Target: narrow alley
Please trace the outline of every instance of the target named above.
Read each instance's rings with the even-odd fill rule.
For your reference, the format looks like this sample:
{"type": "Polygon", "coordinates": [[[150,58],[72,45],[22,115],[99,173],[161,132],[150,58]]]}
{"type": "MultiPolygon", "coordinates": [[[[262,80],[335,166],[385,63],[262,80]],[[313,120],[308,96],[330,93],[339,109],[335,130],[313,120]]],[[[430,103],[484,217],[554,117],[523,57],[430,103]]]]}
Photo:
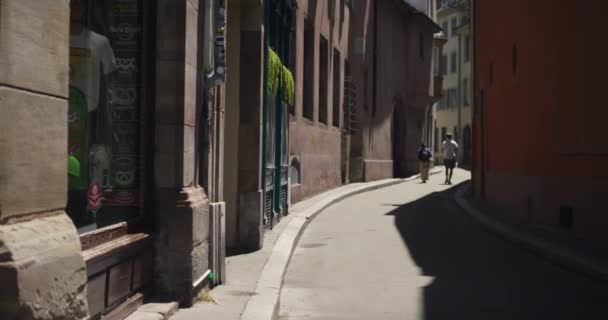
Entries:
{"type": "Polygon", "coordinates": [[[469,172],[460,170],[455,173],[454,186],[442,185],[443,174],[433,175],[428,185],[413,181],[352,197],[328,209],[313,220],[302,236],[294,253],[287,271],[280,299],[280,319],[422,319],[426,320],[467,319],[606,319],[605,303],[608,299],[608,290],[605,285],[577,273],[563,269],[487,231],[458,207],[453,197],[460,184],[469,178],[469,172]]]}

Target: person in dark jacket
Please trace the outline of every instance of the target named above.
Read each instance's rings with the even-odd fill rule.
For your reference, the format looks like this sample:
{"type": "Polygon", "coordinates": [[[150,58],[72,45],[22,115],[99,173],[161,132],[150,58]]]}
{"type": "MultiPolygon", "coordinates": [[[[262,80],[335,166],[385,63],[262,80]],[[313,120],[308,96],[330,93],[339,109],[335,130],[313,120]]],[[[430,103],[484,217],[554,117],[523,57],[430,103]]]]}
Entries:
{"type": "Polygon", "coordinates": [[[418,156],[417,154],[420,164],[420,177],[423,183],[427,183],[425,182],[429,180],[429,175],[430,165],[432,157],[432,154],[429,148],[426,147],[424,143],[422,143],[418,151],[418,156]]]}

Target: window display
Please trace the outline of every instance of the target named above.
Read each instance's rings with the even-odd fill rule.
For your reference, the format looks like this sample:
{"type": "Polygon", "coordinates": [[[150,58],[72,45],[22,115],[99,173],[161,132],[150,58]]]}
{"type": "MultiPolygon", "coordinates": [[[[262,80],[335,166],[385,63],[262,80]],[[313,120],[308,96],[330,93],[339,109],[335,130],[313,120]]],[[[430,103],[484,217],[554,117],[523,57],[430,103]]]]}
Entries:
{"type": "Polygon", "coordinates": [[[71,0],[69,84],[68,139],[68,205],[66,210],[81,232],[91,230],[136,217],[139,211],[139,147],[140,103],[139,94],[141,89],[139,72],[141,51],[141,0],[107,0],[103,1],[81,0],[71,0]]]}

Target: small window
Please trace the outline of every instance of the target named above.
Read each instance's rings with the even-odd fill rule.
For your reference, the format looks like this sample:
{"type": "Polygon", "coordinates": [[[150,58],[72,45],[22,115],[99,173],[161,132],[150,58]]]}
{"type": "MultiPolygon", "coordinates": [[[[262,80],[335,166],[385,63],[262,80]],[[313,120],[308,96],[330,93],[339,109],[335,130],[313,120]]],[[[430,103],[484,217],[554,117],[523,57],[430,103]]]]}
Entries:
{"type": "Polygon", "coordinates": [[[450,56],[450,72],[452,73],[456,73],[457,71],[457,54],[456,52],[452,52],[450,56]]]}
{"type": "Polygon", "coordinates": [[[448,38],[449,36],[448,22],[446,21],[447,22],[443,22],[442,27],[443,31],[448,38]]]}
{"type": "Polygon", "coordinates": [[[424,61],[424,36],[423,32],[419,32],[418,42],[419,52],[419,56],[420,60],[424,61]]]}

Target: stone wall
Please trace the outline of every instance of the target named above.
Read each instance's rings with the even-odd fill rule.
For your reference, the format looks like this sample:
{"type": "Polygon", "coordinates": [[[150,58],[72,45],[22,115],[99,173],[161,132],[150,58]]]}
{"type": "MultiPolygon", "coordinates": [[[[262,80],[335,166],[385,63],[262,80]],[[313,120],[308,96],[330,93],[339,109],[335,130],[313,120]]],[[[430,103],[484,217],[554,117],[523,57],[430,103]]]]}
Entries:
{"type": "Polygon", "coordinates": [[[69,17],[69,0],[5,0],[0,3],[0,114],[0,211],[0,311],[3,319],[83,319],[87,317],[86,286],[86,275],[79,237],[73,224],[63,210],[67,200],[67,125],[69,17]]]}
{"type": "Polygon", "coordinates": [[[302,199],[338,186],[342,183],[342,161],[347,161],[342,156],[342,140],[344,87],[344,71],[345,61],[348,56],[348,38],[350,22],[350,12],[347,7],[340,9],[341,1],[331,0],[310,2],[306,1],[299,1],[296,13],[296,39],[295,52],[296,64],[294,77],[296,81],[296,94],[294,111],[289,126],[290,156],[295,157],[299,160],[301,167],[301,184],[292,189],[292,202],[296,202],[302,199]],[[304,81],[312,81],[304,77],[304,37],[305,21],[313,25],[314,33],[314,50],[313,95],[313,119],[308,119],[303,116],[304,81]],[[327,73],[327,96],[320,96],[320,54],[328,54],[327,73]],[[339,93],[337,106],[339,119],[333,120],[334,92],[339,93]],[[319,100],[325,99],[327,106],[326,115],[320,116],[319,100]],[[328,41],[328,52],[320,52],[320,42],[321,36],[328,41]],[[338,83],[334,83],[334,69],[339,71],[338,83]],[[340,53],[338,61],[334,61],[334,52],[340,53]],[[326,124],[319,120],[325,118],[326,124]],[[336,62],[340,65],[334,68],[336,62]],[[339,85],[336,91],[334,85],[339,85]],[[329,9],[333,6],[334,10],[329,9]]]}
{"type": "Polygon", "coordinates": [[[200,26],[198,1],[174,0],[158,0],[157,33],[157,46],[156,69],[157,67],[155,134],[156,138],[155,159],[155,212],[157,229],[156,242],[155,284],[159,298],[178,299],[183,306],[192,305],[196,293],[193,283],[206,272],[209,266],[209,200],[200,180],[200,172],[199,163],[199,156],[210,156],[208,152],[200,149],[199,130],[204,130],[199,125],[201,98],[201,75],[202,69],[198,30],[200,26]]]}

